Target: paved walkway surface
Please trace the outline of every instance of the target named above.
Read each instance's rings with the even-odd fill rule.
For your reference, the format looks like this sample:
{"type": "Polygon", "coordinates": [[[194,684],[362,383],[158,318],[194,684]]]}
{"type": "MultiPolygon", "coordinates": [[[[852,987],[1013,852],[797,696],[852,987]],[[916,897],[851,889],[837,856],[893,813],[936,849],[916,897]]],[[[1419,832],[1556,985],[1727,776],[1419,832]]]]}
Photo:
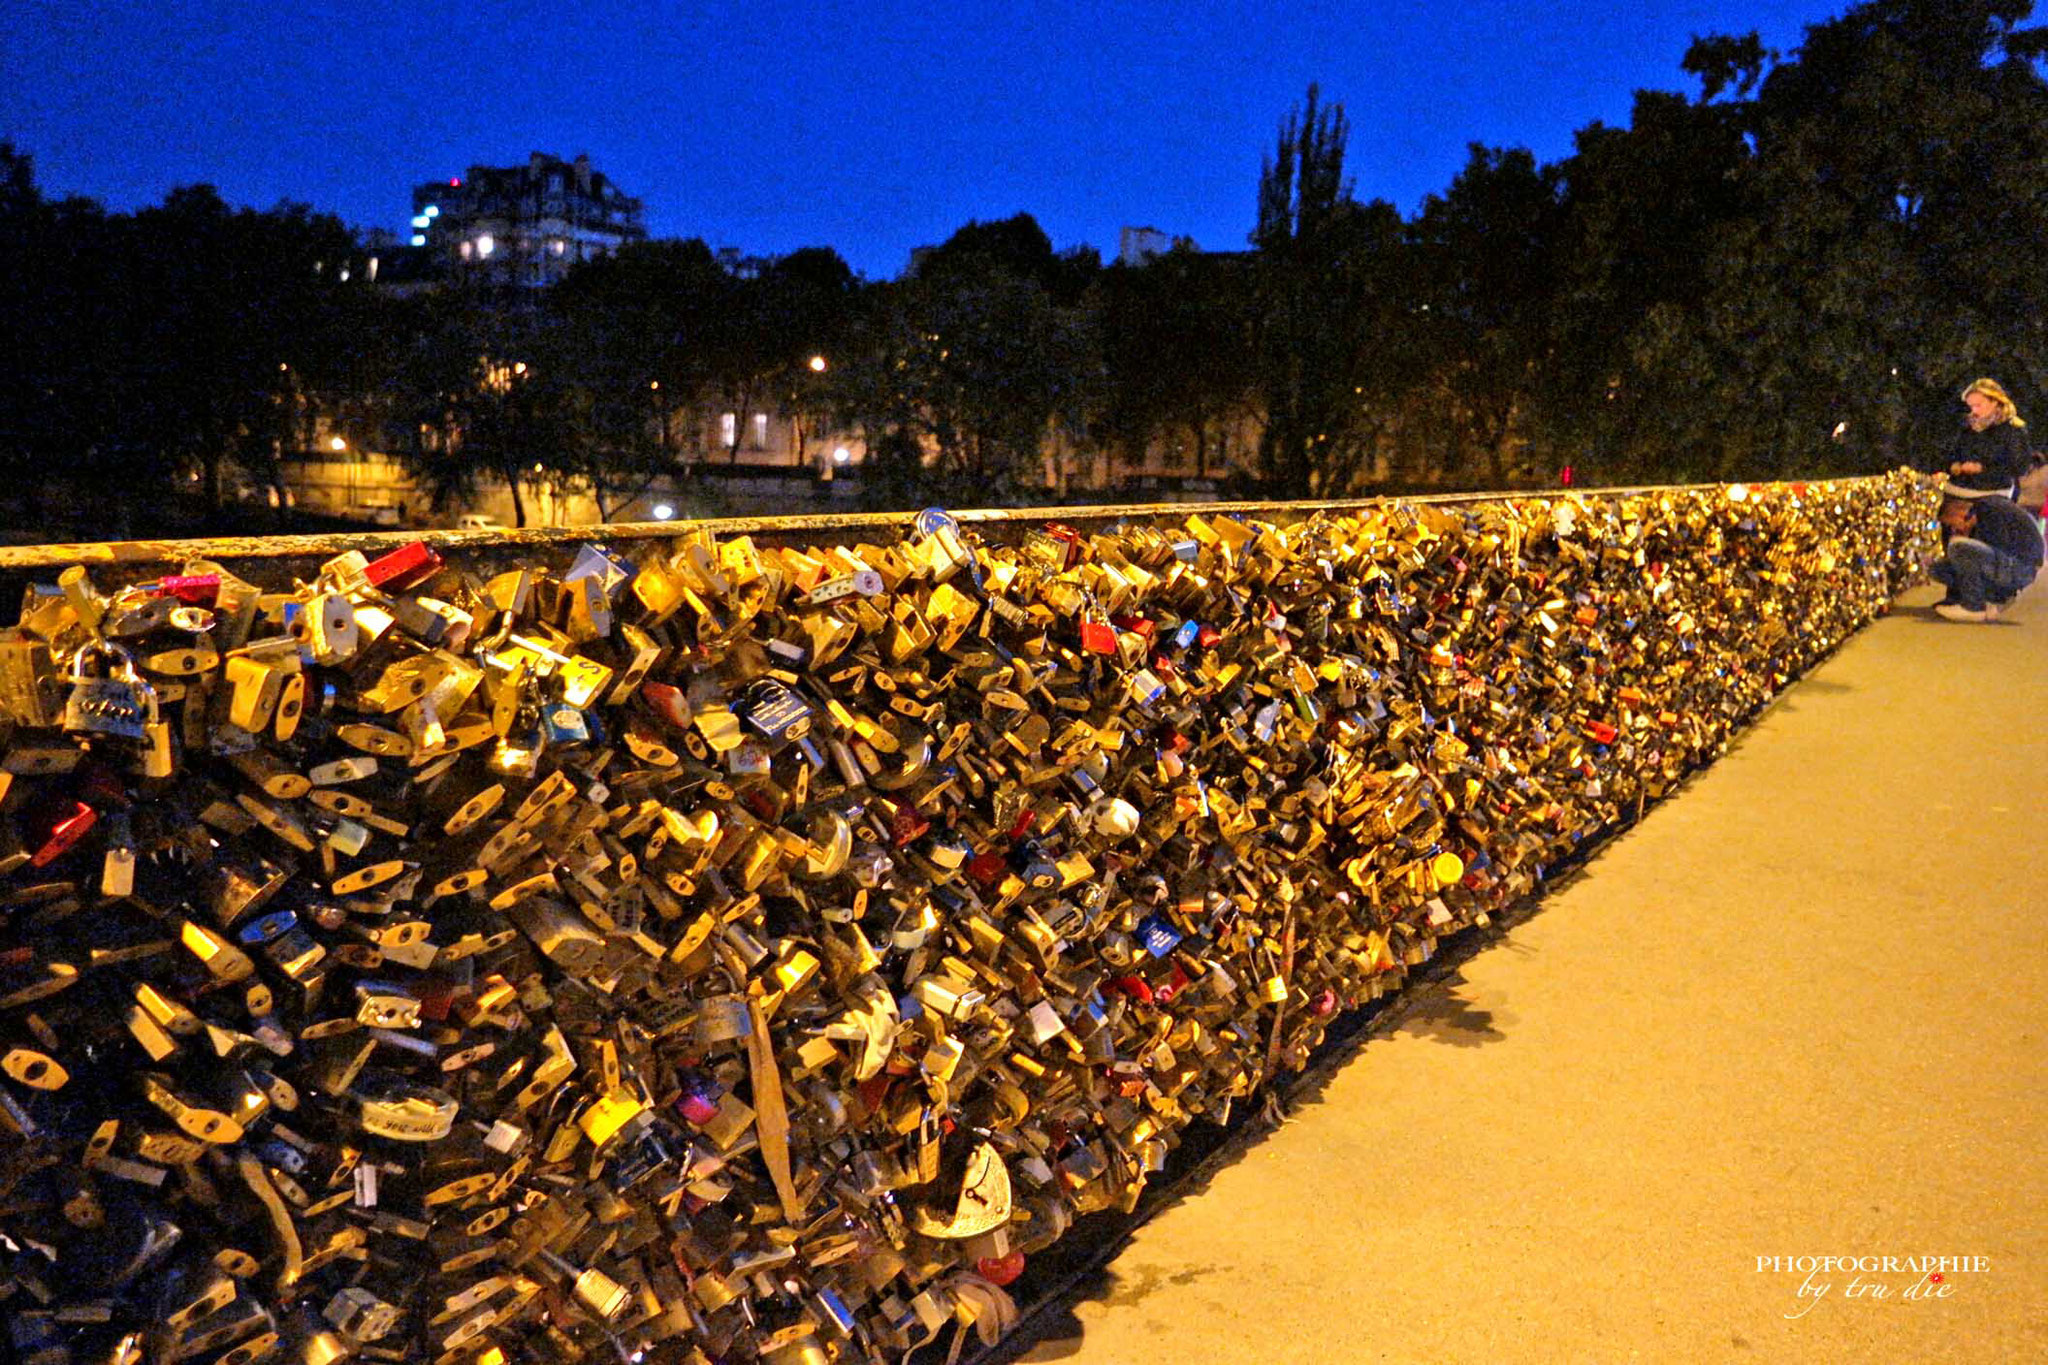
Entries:
{"type": "Polygon", "coordinates": [[[1941,623],[1920,589],[1787,694],[1711,769],[1607,848],[1531,917],[1420,998],[1397,1029],[1364,1045],[1281,1127],[1144,1226],[1065,1309],[1040,1314],[1017,1361],[1095,1365],[1336,1362],[2048,1362],[2048,810],[2048,588],[2036,588],[1992,626],[1941,623]],[[1988,1270],[1951,1270],[1930,1297],[1904,1297],[1924,1277],[1907,1270],[1799,1272],[1791,1257],[1985,1257],[1988,1270]]]}

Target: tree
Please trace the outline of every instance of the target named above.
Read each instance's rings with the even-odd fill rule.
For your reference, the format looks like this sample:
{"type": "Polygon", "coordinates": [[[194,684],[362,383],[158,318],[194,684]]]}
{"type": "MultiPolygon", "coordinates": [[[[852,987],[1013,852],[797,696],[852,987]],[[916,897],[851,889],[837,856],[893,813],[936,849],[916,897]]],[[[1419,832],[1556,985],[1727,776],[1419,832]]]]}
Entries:
{"type": "Polygon", "coordinates": [[[1267,421],[1261,437],[1261,462],[1270,487],[1280,497],[1301,498],[1335,492],[1371,464],[1378,429],[1365,398],[1380,323],[1390,322],[1391,279],[1399,267],[1400,218],[1384,201],[1359,205],[1343,172],[1348,126],[1341,107],[1322,107],[1317,86],[1310,85],[1304,107],[1288,115],[1281,126],[1274,155],[1263,164],[1254,233],[1254,374],[1267,421]]]}
{"type": "Polygon", "coordinates": [[[353,242],[338,220],[289,203],[267,212],[229,208],[210,185],[174,189],[162,204],[115,221],[113,261],[107,286],[121,313],[115,371],[121,394],[110,425],[119,449],[158,452],[154,460],[135,460],[132,477],[164,482],[182,466],[200,472],[206,505],[220,507],[223,470],[233,458],[264,465],[292,435],[290,359],[295,353],[330,354],[344,343],[336,337],[353,242]]]}
{"type": "Polygon", "coordinates": [[[1440,396],[1435,421],[1452,432],[1458,466],[1478,469],[1492,488],[1509,485],[1509,457],[1543,388],[1550,352],[1554,258],[1560,214],[1557,170],[1539,167],[1527,149],[1491,149],[1474,144],[1465,167],[1444,194],[1428,196],[1412,230],[1437,362],[1431,377],[1431,391],[1440,396]]]}
{"type": "Polygon", "coordinates": [[[0,258],[16,264],[0,272],[0,329],[9,358],[0,368],[0,463],[8,488],[24,501],[25,521],[35,521],[43,484],[56,478],[114,473],[101,462],[108,451],[107,433],[117,396],[111,368],[117,354],[111,295],[101,282],[110,265],[109,224],[100,205],[85,199],[46,200],[37,188],[31,158],[0,141],[0,258]]]}
{"type": "MultiPolygon", "coordinates": [[[[2031,246],[2048,228],[2048,93],[2035,62],[2048,48],[2042,30],[2019,27],[2033,8],[2026,0],[1871,0],[1809,30],[1794,59],[1773,64],[1751,100],[1735,102],[1756,152],[1746,168],[1747,214],[1726,233],[1706,263],[1710,289],[1696,314],[1669,322],[1658,360],[1699,381],[1698,424],[1717,438],[1723,472],[1740,473],[1872,468],[1926,456],[1954,423],[1954,392],[1977,373],[2000,373],[2025,403],[2045,391],[2038,300],[2048,288],[2048,265],[2031,246]]],[[[1710,94],[1727,85],[1730,40],[1715,38],[1687,56],[1710,94]]]]}
{"type": "Polygon", "coordinates": [[[473,496],[486,480],[502,482],[512,499],[515,525],[528,525],[527,489],[572,490],[589,480],[588,411],[575,338],[559,319],[531,301],[490,297],[473,290],[453,290],[411,301],[402,319],[403,345],[394,348],[395,366],[386,381],[400,396],[395,402],[398,418],[419,435],[400,455],[438,508],[473,496]]]}
{"type": "Polygon", "coordinates": [[[1562,198],[1553,273],[1548,371],[1533,418],[1548,464],[1576,463],[1592,477],[1630,483],[1697,474],[1716,467],[1699,409],[1702,377],[1669,362],[1673,339],[1695,329],[1709,289],[1708,261],[1751,211],[1744,109],[1734,102],[1711,102],[1723,89],[1745,98],[1760,77],[1763,51],[1753,37],[1702,41],[1688,61],[1702,63],[1704,96],[1698,103],[1671,93],[1639,92],[1628,128],[1593,124],[1577,133],[1574,154],[1557,168],[1562,198]],[[1708,55],[1725,65],[1706,71],[1708,55]]]}
{"type": "Polygon", "coordinates": [[[1100,323],[1105,381],[1098,435],[1132,464],[1142,464],[1153,441],[1186,439],[1197,476],[1208,475],[1212,447],[1227,422],[1253,404],[1249,274],[1238,261],[1205,256],[1184,244],[1137,267],[1116,266],[1106,271],[1091,306],[1100,323]]]}
{"type": "Polygon", "coordinates": [[[870,452],[894,452],[894,466],[920,492],[934,489],[949,501],[963,494],[980,501],[998,501],[1012,486],[1033,478],[1049,440],[1082,443],[1100,380],[1094,328],[1081,305],[1062,303],[1044,281],[1078,278],[1090,269],[1088,259],[1035,251],[1043,236],[1027,218],[993,236],[1006,250],[988,250],[985,225],[970,223],[929,258],[913,277],[869,290],[851,335],[855,338],[846,364],[834,366],[831,390],[839,419],[862,428],[870,452]]]}

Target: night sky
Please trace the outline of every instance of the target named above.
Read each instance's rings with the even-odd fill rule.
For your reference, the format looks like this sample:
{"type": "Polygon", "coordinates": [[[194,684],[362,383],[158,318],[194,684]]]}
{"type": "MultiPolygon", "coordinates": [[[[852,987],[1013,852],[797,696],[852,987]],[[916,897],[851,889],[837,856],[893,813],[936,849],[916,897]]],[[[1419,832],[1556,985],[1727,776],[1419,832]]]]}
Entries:
{"type": "Polygon", "coordinates": [[[12,1],[0,26],[0,136],[33,155],[44,191],[86,193],[122,210],[157,201],[173,185],[210,180],[234,203],[308,202],[359,227],[402,227],[412,184],[544,152],[585,153],[625,191],[646,200],[650,231],[770,254],[829,244],[870,278],[900,273],[912,245],[937,242],[966,221],[1032,212],[1060,248],[1088,243],[1113,256],[1120,225],[1152,225],[1212,249],[1240,249],[1252,222],[1257,172],[1282,117],[1313,80],[1351,116],[1350,166],[1359,197],[1386,197],[1407,213],[1456,174],[1470,141],[1529,146],[1544,160],[1568,154],[1572,131],[1595,119],[1626,123],[1634,89],[1692,90],[1678,63],[1692,34],[1760,30],[1768,46],[1796,48],[1803,27],[1842,12],[1848,0],[1643,0],[1616,6],[1516,0],[1396,0],[1392,4],[1156,3],[795,4],[774,0],[606,3],[249,3],[203,0],[148,4],[12,1]]]}

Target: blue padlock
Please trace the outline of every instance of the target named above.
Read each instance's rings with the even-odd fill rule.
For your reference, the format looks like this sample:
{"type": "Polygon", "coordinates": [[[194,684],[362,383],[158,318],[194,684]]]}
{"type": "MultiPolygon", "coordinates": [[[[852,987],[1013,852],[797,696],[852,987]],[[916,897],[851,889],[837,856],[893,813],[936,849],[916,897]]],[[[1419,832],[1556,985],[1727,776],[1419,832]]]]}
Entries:
{"type": "Polygon", "coordinates": [[[550,703],[540,708],[541,731],[545,744],[550,747],[569,747],[588,743],[591,737],[586,718],[583,712],[565,703],[550,703]]]}

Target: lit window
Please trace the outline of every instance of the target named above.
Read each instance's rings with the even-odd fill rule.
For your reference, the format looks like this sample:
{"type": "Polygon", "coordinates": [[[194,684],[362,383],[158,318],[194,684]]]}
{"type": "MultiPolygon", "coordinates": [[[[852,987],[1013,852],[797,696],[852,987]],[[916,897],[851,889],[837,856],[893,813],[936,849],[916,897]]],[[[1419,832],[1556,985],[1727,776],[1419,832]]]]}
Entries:
{"type": "Polygon", "coordinates": [[[730,447],[736,443],[737,437],[737,419],[735,414],[729,412],[722,415],[720,420],[721,444],[730,447]]]}
{"type": "Polygon", "coordinates": [[[426,245],[428,239],[422,234],[413,234],[410,239],[410,245],[417,247],[426,245]]]}
{"type": "Polygon", "coordinates": [[[467,260],[471,258],[473,249],[472,242],[465,240],[459,244],[459,255],[463,260],[467,260]]]}
{"type": "Polygon", "coordinates": [[[764,447],[767,439],[767,424],[768,420],[766,415],[757,413],[753,417],[753,443],[756,448],[764,447]]]}
{"type": "Polygon", "coordinates": [[[494,238],[489,233],[479,237],[476,242],[476,250],[478,258],[488,258],[494,250],[496,245],[494,238]]]}

